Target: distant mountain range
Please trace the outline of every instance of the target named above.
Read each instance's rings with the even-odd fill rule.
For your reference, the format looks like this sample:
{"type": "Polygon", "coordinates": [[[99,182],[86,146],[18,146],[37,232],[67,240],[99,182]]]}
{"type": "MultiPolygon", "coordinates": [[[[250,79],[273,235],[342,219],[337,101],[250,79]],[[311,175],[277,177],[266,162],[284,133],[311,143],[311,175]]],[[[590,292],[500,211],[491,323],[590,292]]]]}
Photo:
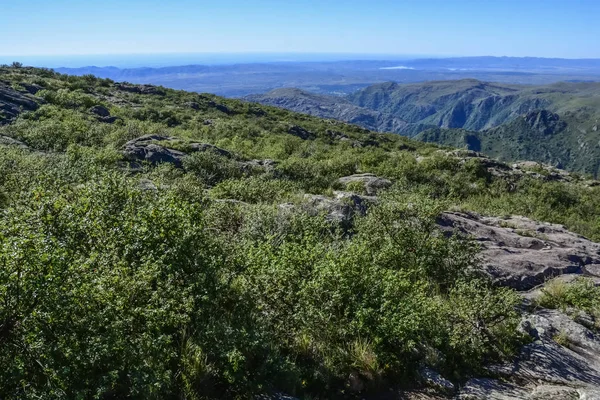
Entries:
{"type": "Polygon", "coordinates": [[[483,82],[472,79],[449,81],[440,81],[411,84],[385,83],[373,85],[342,97],[317,95],[296,89],[278,89],[262,95],[247,96],[246,100],[284,108],[325,118],[330,118],[352,123],[374,130],[397,133],[422,140],[480,151],[504,160],[534,160],[598,176],[600,163],[600,83],[561,83],[533,86],[503,84],[483,82]]]}
{"type": "Polygon", "coordinates": [[[369,60],[261,62],[214,65],[188,65],[153,68],[148,67],[134,68],[101,67],[55,68],[59,72],[74,75],[92,74],[104,78],[135,83],[152,83],[172,88],[200,92],[207,92],[230,97],[239,97],[256,93],[264,93],[277,88],[294,87],[316,93],[344,95],[373,84],[391,81],[402,83],[410,83],[437,80],[456,80],[471,78],[486,81],[520,84],[546,84],[561,81],[600,81],[600,59],[583,59],[579,60],[561,59],[500,57],[463,57],[458,58],[399,60],[369,60]]]}

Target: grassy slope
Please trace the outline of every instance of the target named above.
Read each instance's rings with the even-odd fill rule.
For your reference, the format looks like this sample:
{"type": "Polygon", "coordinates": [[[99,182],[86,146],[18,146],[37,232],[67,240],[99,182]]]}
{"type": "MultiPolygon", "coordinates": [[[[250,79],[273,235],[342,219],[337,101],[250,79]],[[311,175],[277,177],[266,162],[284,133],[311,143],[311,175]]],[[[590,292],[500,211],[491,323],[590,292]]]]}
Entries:
{"type": "Polygon", "coordinates": [[[487,363],[510,357],[518,342],[515,293],[493,287],[468,273],[477,264],[476,249],[465,241],[446,238],[435,229],[435,215],[452,206],[500,215],[514,213],[563,224],[596,240],[600,239],[600,189],[577,182],[547,182],[541,177],[494,177],[475,159],[464,160],[435,145],[417,142],[396,135],[378,134],[350,125],[215,96],[163,89],[154,94],[131,93],[113,82],[92,77],[69,77],[38,69],[0,68],[0,80],[21,91],[25,82],[43,87],[36,95],[46,103],[0,129],[0,133],[26,142],[32,151],[2,145],[0,188],[0,355],[0,398],[246,398],[256,392],[282,391],[299,396],[343,397],[415,382],[415,371],[424,363],[458,381],[487,363]],[[350,233],[338,230],[322,216],[306,212],[304,194],[330,194],[341,188],[337,178],[359,172],[371,172],[393,180],[394,185],[365,218],[358,218],[350,233]],[[234,161],[208,152],[188,156],[181,170],[165,164],[133,172],[125,165],[120,151],[124,142],[145,134],[157,134],[210,143],[233,152],[236,160],[271,158],[278,162],[274,169],[241,170],[234,161]],[[104,104],[118,120],[111,124],[100,121],[89,109],[104,104]],[[304,140],[289,133],[292,126],[312,132],[312,139],[304,140]],[[149,180],[157,190],[147,190],[149,180]]]}

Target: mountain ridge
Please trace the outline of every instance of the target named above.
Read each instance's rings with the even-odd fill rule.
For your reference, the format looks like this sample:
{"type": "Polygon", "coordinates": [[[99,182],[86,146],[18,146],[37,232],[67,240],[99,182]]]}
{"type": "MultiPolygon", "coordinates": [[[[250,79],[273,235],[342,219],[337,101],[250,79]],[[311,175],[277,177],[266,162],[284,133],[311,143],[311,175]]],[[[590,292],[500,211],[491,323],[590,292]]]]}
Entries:
{"type": "Polygon", "coordinates": [[[305,92],[291,91],[276,91],[265,94],[246,97],[247,100],[278,106],[327,118],[332,118],[359,125],[380,131],[389,131],[427,141],[479,150],[506,161],[529,159],[599,176],[598,148],[600,139],[597,122],[600,118],[600,83],[562,82],[540,86],[508,85],[471,79],[450,81],[436,81],[406,84],[389,82],[373,85],[342,97],[326,96],[313,97],[305,92]],[[545,125],[546,121],[536,128],[519,122],[531,113],[538,115],[555,115],[563,127],[559,130],[545,125]],[[305,107],[297,100],[301,98],[312,98],[311,107],[305,107]],[[538,128],[549,129],[553,135],[541,136],[536,133],[538,128]],[[369,115],[377,124],[361,118],[352,118],[356,114],[369,115]],[[403,123],[389,123],[395,119],[403,123]]]}

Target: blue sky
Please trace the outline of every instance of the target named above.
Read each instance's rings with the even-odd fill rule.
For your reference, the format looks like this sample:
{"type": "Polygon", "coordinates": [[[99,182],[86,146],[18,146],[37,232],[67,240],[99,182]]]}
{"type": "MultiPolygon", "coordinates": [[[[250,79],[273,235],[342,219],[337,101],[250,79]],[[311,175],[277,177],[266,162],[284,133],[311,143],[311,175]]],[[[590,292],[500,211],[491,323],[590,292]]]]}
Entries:
{"type": "Polygon", "coordinates": [[[258,52],[363,53],[427,55],[496,55],[583,58],[600,58],[600,0],[344,0],[217,0],[201,1],[179,0],[120,0],[87,1],[77,0],[30,0],[26,1],[0,0],[2,14],[0,26],[0,56],[83,54],[180,53],[210,52],[215,53],[258,52]]]}

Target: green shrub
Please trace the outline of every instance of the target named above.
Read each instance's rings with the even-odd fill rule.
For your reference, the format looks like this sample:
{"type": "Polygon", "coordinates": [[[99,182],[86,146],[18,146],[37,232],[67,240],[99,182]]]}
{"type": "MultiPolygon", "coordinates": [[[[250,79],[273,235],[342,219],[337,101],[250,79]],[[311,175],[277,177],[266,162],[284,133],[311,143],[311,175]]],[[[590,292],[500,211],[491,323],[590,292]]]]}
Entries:
{"type": "Polygon", "coordinates": [[[264,177],[254,177],[226,180],[216,185],[211,191],[211,197],[218,199],[232,199],[250,203],[266,202],[271,203],[285,200],[298,193],[300,188],[293,182],[287,180],[275,179],[271,179],[264,177]]]}
{"type": "Polygon", "coordinates": [[[184,168],[198,177],[204,184],[212,186],[227,179],[233,179],[241,177],[243,174],[241,167],[233,160],[210,151],[194,153],[184,159],[184,168]]]}
{"type": "Polygon", "coordinates": [[[591,279],[581,277],[572,282],[567,283],[559,279],[555,279],[547,283],[542,290],[542,296],[538,299],[538,303],[542,306],[548,308],[561,308],[572,307],[596,315],[600,312],[600,287],[597,287],[591,279]]]}

